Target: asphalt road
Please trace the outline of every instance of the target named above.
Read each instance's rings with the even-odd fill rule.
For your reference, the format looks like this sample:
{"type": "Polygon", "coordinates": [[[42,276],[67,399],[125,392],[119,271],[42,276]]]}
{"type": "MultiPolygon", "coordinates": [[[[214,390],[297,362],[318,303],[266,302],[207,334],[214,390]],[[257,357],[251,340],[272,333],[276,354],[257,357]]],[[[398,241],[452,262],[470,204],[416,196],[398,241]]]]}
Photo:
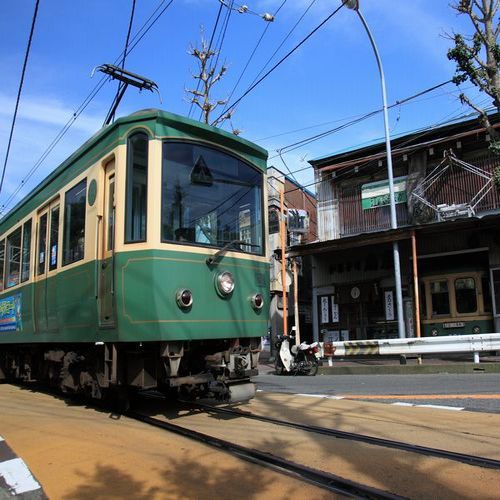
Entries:
{"type": "Polygon", "coordinates": [[[421,405],[437,405],[463,409],[471,411],[480,411],[500,413],[500,374],[464,374],[388,375],[343,375],[339,376],[319,375],[315,377],[297,376],[276,376],[271,372],[262,374],[255,378],[258,389],[267,392],[275,392],[335,396],[376,402],[421,405]]]}

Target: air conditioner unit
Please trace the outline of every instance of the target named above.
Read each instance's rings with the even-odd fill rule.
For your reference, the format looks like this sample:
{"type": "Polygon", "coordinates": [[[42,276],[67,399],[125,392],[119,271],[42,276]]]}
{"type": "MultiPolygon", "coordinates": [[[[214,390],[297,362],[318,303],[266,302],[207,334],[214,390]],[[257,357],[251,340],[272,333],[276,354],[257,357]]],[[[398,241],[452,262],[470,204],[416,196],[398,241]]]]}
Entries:
{"type": "Polygon", "coordinates": [[[288,209],[287,214],[288,214],[287,223],[289,232],[304,234],[308,232],[309,228],[309,215],[307,211],[302,209],[288,209]]]}

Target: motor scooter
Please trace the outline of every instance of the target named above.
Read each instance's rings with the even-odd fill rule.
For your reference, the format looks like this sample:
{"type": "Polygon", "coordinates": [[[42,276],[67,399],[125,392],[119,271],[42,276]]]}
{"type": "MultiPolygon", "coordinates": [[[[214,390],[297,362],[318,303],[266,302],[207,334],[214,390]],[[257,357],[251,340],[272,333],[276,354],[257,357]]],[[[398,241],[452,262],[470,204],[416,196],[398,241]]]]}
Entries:
{"type": "Polygon", "coordinates": [[[291,335],[278,335],[275,345],[277,349],[277,353],[275,363],[275,373],[278,375],[292,374],[297,375],[308,375],[313,376],[317,375],[319,363],[316,355],[319,351],[318,341],[311,344],[303,342],[299,345],[295,344],[294,328],[293,327],[291,335]]]}

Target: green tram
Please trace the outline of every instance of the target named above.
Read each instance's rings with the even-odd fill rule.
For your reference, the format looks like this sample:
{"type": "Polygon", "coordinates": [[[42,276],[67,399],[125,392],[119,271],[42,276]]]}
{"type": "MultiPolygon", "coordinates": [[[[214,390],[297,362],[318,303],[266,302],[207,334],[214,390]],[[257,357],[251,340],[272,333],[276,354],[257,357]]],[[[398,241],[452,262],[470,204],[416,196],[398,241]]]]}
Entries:
{"type": "Polygon", "coordinates": [[[0,379],[45,380],[67,392],[83,392],[97,399],[107,394],[123,394],[132,388],[187,392],[227,400],[249,399],[255,392],[249,378],[257,373],[261,337],[267,333],[268,315],[269,265],[266,257],[267,209],[264,202],[267,152],[252,143],[211,126],[160,110],[145,110],[121,118],[98,132],[55,170],[0,222],[0,379]]]}

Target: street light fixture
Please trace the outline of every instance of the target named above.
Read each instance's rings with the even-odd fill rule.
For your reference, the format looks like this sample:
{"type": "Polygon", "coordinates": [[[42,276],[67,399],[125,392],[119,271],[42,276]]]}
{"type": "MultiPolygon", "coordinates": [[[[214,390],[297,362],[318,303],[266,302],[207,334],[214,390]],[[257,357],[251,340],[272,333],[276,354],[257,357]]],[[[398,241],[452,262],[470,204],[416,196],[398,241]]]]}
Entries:
{"type": "MultiPolygon", "coordinates": [[[[380,56],[373,37],[364,17],[359,9],[359,0],[347,0],[343,3],[348,9],[355,10],[365,29],[375,54],[380,76],[382,92],[386,150],[387,162],[387,168],[389,184],[390,207],[391,221],[391,229],[397,229],[397,220],[394,191],[393,170],[389,126],[387,101],[384,72],[380,56]]],[[[394,270],[395,275],[396,295],[398,326],[398,333],[400,338],[405,338],[405,327],[403,315],[403,306],[399,246],[397,241],[393,241],[393,248],[394,270]]]]}

